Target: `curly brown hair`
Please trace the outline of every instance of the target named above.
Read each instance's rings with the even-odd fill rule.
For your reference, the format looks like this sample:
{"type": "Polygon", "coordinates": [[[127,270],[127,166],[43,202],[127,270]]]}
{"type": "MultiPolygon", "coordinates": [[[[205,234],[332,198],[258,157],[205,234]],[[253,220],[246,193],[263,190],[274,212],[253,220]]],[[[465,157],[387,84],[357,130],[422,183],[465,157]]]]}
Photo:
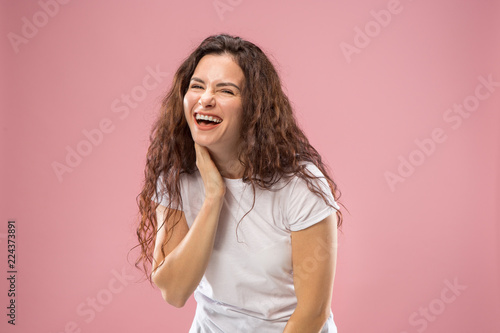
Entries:
{"type": "MultiPolygon", "coordinates": [[[[182,173],[191,174],[197,170],[194,144],[189,127],[184,115],[183,98],[188,89],[190,80],[200,60],[207,54],[229,54],[241,68],[244,74],[244,88],[242,92],[243,116],[241,130],[241,144],[238,153],[238,158],[244,168],[242,181],[252,185],[255,203],[255,186],[268,190],[283,178],[287,179],[293,176],[298,176],[306,181],[309,189],[324,200],[328,205],[333,206],[314,181],[315,177],[306,170],[304,162],[310,162],[317,166],[324,176],[336,201],[340,198],[341,193],[330,176],[318,152],[311,145],[297,123],[289,100],[283,91],[279,76],[272,63],[261,49],[254,44],[241,38],[223,34],[208,37],[184,60],[175,74],[171,88],[163,99],[160,112],[152,127],[145,169],[145,181],[141,192],[137,198],[140,216],[140,221],[137,232],[141,253],[134,266],[143,270],[150,282],[154,248],[158,225],[155,211],[159,204],[153,201],[152,197],[161,198],[165,193],[168,199],[167,213],[162,225],[174,214],[175,210],[182,210],[182,200],[180,192],[180,177],[182,173]],[[162,179],[163,192],[158,194],[159,179],[162,179]]],[[[172,230],[180,219],[180,214],[176,214],[178,220],[166,231],[169,236],[162,245],[162,252],[172,234],[172,230]]],[[[337,210],[338,223],[337,228],[341,228],[343,220],[341,210],[337,210]]]]}

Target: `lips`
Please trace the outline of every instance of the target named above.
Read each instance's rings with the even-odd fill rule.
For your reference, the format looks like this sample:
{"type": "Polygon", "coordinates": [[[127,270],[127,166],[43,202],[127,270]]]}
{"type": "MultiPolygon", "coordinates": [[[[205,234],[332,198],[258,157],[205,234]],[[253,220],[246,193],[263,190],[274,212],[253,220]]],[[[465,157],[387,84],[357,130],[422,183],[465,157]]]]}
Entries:
{"type": "Polygon", "coordinates": [[[197,128],[201,130],[210,130],[218,126],[222,123],[223,119],[215,115],[201,112],[194,112],[193,117],[194,123],[197,128]]]}
{"type": "Polygon", "coordinates": [[[199,121],[207,121],[218,123],[222,122],[222,120],[220,117],[213,115],[209,115],[197,113],[195,113],[195,119],[199,121]]]}

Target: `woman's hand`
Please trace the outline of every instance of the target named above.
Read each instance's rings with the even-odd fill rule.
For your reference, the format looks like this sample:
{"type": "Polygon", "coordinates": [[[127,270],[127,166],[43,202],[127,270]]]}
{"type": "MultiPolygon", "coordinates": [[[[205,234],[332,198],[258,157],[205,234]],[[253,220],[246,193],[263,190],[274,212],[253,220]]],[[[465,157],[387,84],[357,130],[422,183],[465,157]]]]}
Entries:
{"type": "Polygon", "coordinates": [[[224,182],[220,173],[215,164],[211,158],[209,152],[206,147],[198,145],[199,144],[195,143],[196,157],[196,164],[200,172],[202,179],[204,183],[206,197],[223,197],[225,193],[226,189],[224,182]]]}
{"type": "Polygon", "coordinates": [[[163,262],[157,269],[152,277],[155,284],[162,292],[163,298],[170,304],[176,307],[182,307],[197,288],[206,270],[214,246],[220,214],[223,206],[226,187],[224,181],[207,148],[195,144],[196,156],[196,164],[203,179],[205,191],[205,199],[195,219],[189,228],[184,213],[177,210],[171,217],[165,218],[168,208],[160,205],[157,209],[157,221],[162,221],[166,219],[166,223],[159,228],[157,235],[154,256],[155,263],[163,262]],[[168,237],[164,250],[163,245],[168,237]],[[173,228],[173,233],[167,231],[173,228]]]}

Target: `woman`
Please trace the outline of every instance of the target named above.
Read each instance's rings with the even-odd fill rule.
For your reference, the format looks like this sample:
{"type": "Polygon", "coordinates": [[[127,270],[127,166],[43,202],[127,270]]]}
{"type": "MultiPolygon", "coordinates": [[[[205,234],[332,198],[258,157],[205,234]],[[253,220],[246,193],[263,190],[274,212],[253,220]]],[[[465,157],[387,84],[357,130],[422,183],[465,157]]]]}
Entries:
{"type": "Polygon", "coordinates": [[[337,229],[342,225],[342,215],[336,202],[340,194],[316,151],[296,124],[288,98],[284,93],[277,72],[267,57],[256,45],[237,37],[219,35],[206,38],[181,65],[175,75],[171,89],[163,100],[161,114],[153,127],[145,172],[145,184],[138,201],[142,218],[137,232],[142,251],[136,265],[141,264],[149,279],[160,289],[164,299],[173,306],[182,307],[193,292],[198,305],[190,332],[337,332],[330,309],[336,261],[337,229]]]}

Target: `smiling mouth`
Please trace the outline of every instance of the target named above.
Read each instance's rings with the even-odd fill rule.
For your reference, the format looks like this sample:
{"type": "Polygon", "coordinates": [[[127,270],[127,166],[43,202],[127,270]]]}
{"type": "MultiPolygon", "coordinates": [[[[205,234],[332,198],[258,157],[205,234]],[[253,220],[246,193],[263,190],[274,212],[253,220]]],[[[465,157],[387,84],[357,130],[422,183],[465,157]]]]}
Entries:
{"type": "Polygon", "coordinates": [[[197,123],[197,124],[202,125],[206,125],[204,126],[211,125],[217,125],[221,123],[222,121],[222,119],[218,117],[214,116],[210,116],[198,114],[195,114],[195,119],[197,123]]]}

